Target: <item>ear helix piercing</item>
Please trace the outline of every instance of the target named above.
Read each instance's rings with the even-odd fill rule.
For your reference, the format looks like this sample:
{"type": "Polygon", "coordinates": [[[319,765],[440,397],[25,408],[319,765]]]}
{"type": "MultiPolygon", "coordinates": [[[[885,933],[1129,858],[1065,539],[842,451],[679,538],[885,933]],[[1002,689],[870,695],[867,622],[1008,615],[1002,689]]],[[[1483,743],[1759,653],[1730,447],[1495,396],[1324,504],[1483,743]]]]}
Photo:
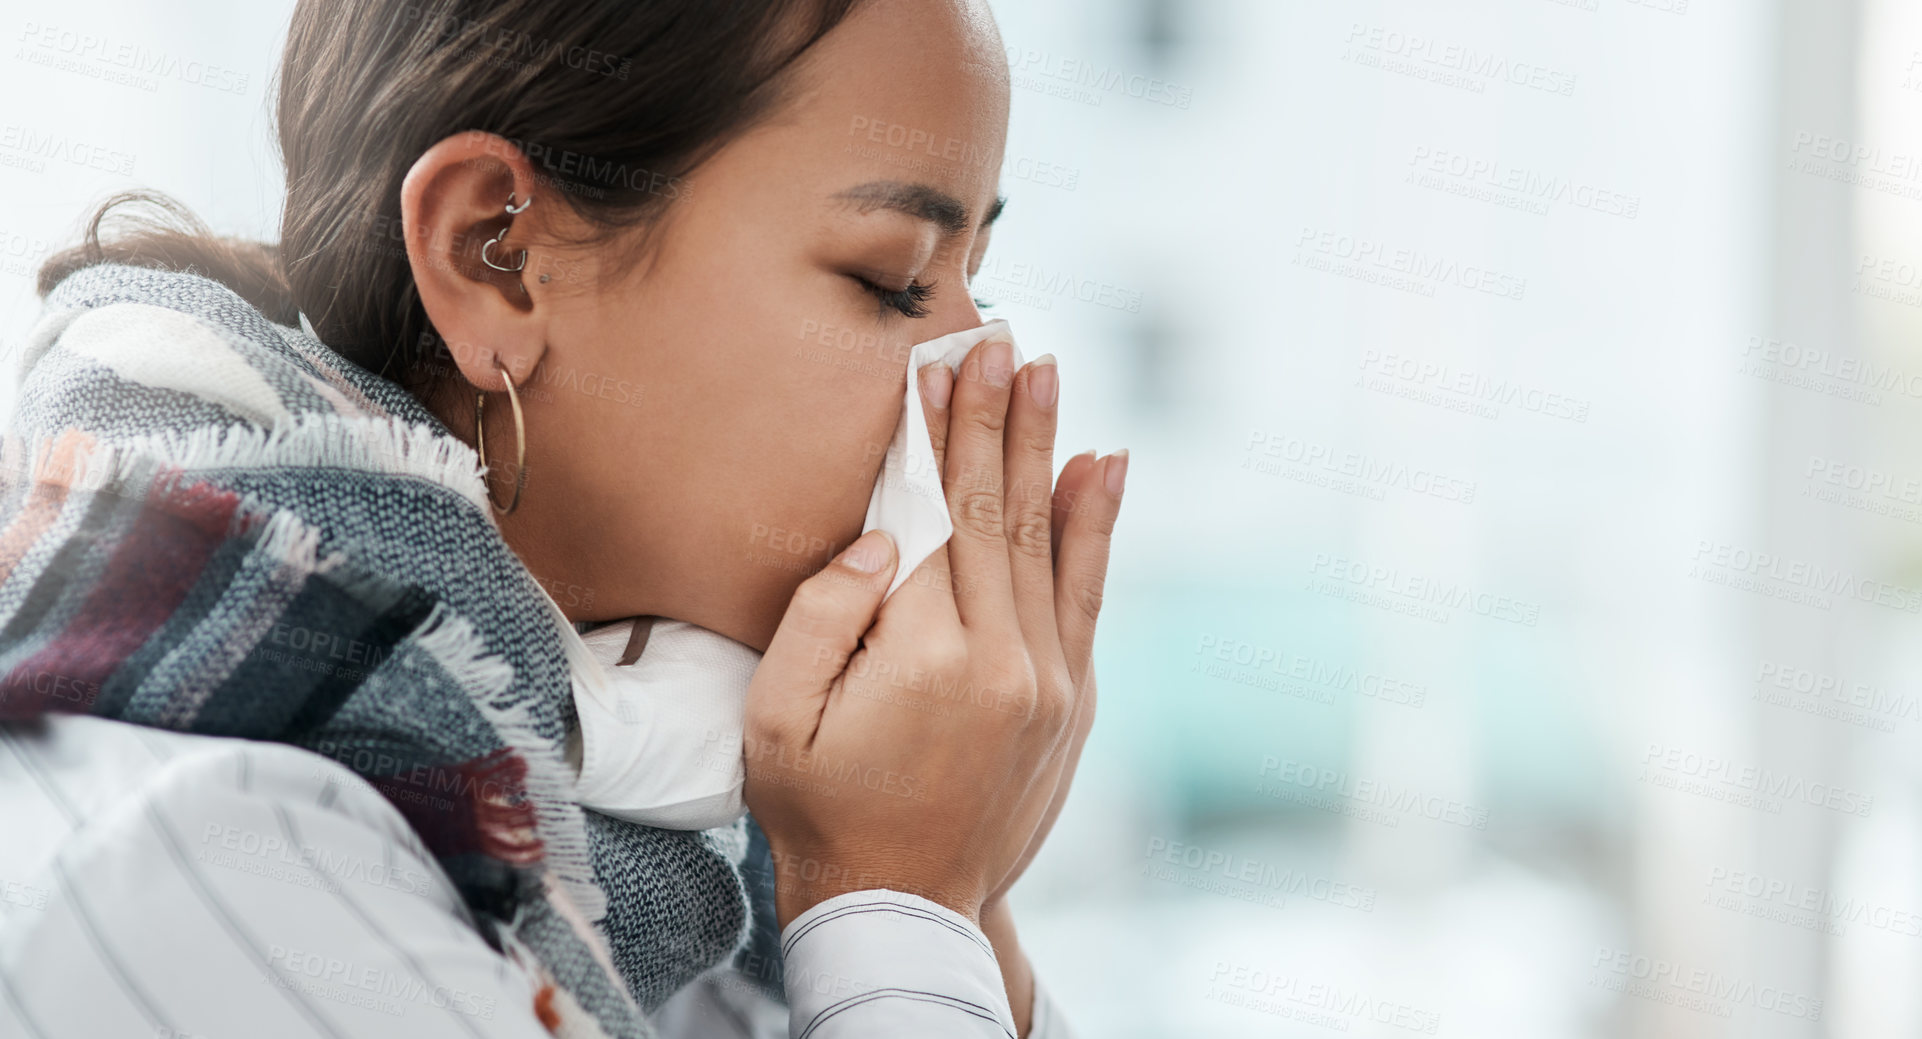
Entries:
{"type": "MultiPolygon", "coordinates": [[[[495,236],[484,243],[481,252],[481,258],[487,266],[498,271],[509,273],[519,272],[524,268],[527,250],[521,249],[515,266],[505,266],[492,260],[490,254],[491,248],[502,243],[512,224],[502,228],[495,236]]],[[[517,215],[525,210],[534,201],[531,195],[517,206],[514,205],[515,193],[510,193],[509,199],[503,208],[508,215],[517,215]]]]}

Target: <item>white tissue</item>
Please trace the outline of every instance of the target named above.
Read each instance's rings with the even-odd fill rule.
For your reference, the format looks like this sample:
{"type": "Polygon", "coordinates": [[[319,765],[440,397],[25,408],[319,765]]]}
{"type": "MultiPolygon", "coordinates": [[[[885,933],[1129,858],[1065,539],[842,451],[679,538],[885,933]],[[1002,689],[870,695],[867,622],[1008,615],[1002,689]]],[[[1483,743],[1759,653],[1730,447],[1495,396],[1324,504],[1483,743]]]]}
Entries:
{"type": "MultiPolygon", "coordinates": [[[[1014,342],[1005,320],[993,320],[973,329],[961,331],[916,345],[909,354],[903,414],[888,449],[872,495],[863,531],[881,528],[895,540],[900,560],[887,592],[890,597],[923,561],[951,537],[953,529],[921,400],[918,373],[928,364],[940,362],[957,371],[973,346],[999,334],[1014,342]]],[[[1012,357],[1016,368],[1024,363],[1019,346],[1015,343],[1012,357]]]]}

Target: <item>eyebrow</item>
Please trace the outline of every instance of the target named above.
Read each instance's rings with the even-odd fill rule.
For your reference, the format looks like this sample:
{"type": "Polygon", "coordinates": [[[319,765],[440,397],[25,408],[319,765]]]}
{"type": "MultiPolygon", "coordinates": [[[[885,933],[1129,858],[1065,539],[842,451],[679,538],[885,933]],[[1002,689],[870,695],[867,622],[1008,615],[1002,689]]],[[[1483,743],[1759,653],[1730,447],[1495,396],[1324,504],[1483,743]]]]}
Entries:
{"type": "MultiPolygon", "coordinates": [[[[944,234],[952,235],[966,230],[968,211],[966,205],[951,195],[925,184],[890,181],[874,181],[855,186],[836,194],[835,198],[855,205],[861,214],[884,208],[936,224],[944,234]]],[[[1005,209],[1007,198],[999,195],[982,220],[980,225],[985,227],[993,223],[1005,209]]]]}

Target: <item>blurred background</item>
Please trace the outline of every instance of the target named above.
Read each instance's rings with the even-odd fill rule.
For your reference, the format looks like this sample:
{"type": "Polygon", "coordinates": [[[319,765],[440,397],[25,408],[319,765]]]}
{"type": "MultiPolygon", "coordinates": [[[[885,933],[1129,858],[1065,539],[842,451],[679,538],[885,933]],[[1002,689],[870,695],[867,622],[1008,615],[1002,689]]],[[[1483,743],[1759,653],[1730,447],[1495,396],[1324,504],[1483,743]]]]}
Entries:
{"type": "MultiPolygon", "coordinates": [[[[1003,182],[1011,201],[975,289],[1035,353],[1054,350],[1064,373],[1062,450],[1130,448],[1134,460],[1097,650],[1101,716],[1057,832],[1013,897],[1029,954],[1085,1036],[1918,1036],[1922,1024],[1922,262],[1922,8],[1904,0],[1024,0],[999,3],[1014,109],[1003,182]]],[[[224,232],[274,238],[280,198],[267,91],[290,5],[286,0],[71,0],[14,5],[0,28],[0,346],[13,353],[37,311],[31,272],[104,194],[135,185],[171,192],[224,232]],[[178,58],[181,76],[150,76],[65,53],[48,24],[178,58]]]]}

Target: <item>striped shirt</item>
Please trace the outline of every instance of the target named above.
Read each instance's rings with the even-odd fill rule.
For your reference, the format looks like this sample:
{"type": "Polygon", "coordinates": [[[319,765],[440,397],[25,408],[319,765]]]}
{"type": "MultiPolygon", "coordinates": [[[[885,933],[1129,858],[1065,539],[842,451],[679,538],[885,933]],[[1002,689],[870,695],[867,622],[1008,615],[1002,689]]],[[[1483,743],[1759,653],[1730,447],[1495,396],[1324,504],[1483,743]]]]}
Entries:
{"type": "MultiPolygon", "coordinates": [[[[288,745],[174,733],[95,717],[57,715],[32,724],[0,724],[0,814],[8,823],[0,849],[0,1035],[54,1039],[133,1035],[173,1039],[249,1039],[253,1036],[543,1038],[532,978],[515,949],[490,947],[441,869],[396,809],[366,782],[333,761],[288,745]]],[[[1015,1029],[993,950],[976,925],[938,904],[901,893],[872,889],[812,906],[783,930],[785,1008],[736,975],[715,971],[686,987],[654,1016],[659,1032],[670,1039],[850,1039],[869,1036],[1012,1037],[1015,1029]]],[[[1037,991],[1031,1037],[1065,1039],[1068,1034],[1046,993],[1037,991]]]]}

